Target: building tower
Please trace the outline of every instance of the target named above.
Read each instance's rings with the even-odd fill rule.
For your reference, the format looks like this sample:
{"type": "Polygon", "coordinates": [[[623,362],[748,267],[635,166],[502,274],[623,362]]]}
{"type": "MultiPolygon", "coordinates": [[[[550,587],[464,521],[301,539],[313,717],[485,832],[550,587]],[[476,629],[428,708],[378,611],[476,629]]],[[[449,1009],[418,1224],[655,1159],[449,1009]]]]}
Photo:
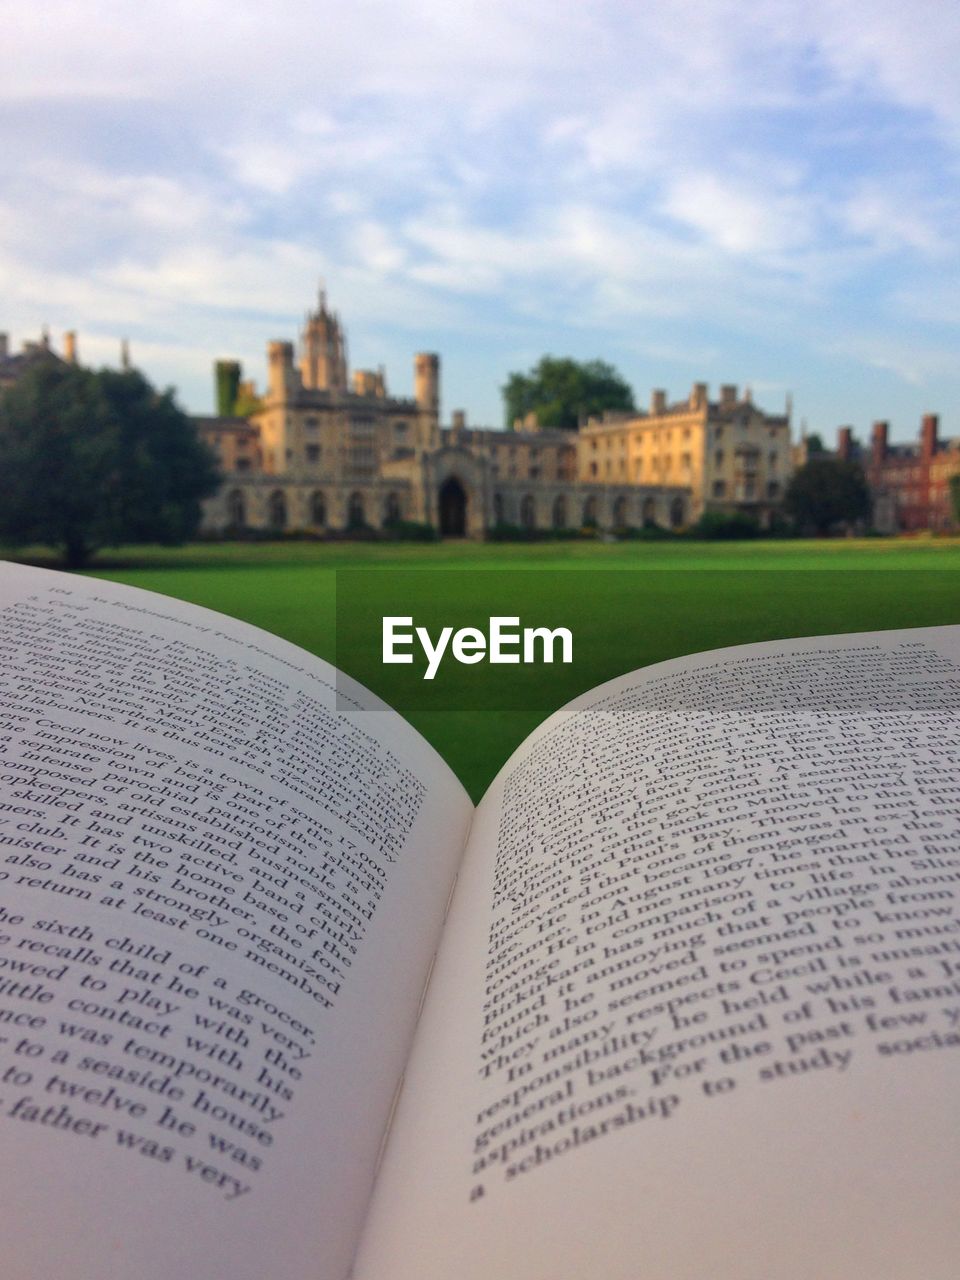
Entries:
{"type": "Polygon", "coordinates": [[[325,291],[321,288],[319,292],[318,308],[315,312],[307,314],[302,337],[301,377],[304,388],[342,392],[347,390],[347,368],[346,345],[339,319],[336,314],[328,311],[326,305],[325,291]]]}
{"type": "Polygon", "coordinates": [[[436,353],[418,353],[414,359],[414,375],[415,397],[418,406],[421,410],[439,417],[439,375],[440,359],[436,353]]]}

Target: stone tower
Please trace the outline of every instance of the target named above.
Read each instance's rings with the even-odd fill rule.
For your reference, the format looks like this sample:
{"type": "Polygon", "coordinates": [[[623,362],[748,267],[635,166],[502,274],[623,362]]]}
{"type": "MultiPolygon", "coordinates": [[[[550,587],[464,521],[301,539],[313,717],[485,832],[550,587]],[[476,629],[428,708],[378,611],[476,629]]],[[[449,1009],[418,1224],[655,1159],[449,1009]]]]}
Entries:
{"type": "Polygon", "coordinates": [[[304,388],[340,392],[346,391],[348,386],[346,348],[343,332],[338,317],[327,310],[325,292],[320,288],[317,311],[307,315],[302,336],[301,377],[304,388]]]}
{"type": "Polygon", "coordinates": [[[422,411],[439,416],[439,355],[432,353],[418,353],[414,359],[414,372],[415,400],[422,411]]]}

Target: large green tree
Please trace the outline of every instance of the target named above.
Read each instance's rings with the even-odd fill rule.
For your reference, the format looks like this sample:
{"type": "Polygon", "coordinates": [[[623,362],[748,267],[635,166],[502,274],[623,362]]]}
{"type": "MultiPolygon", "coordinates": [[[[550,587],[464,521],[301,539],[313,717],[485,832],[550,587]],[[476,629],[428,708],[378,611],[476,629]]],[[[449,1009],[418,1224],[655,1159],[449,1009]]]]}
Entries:
{"type": "Polygon", "coordinates": [[[219,480],[214,457],[198,438],[191,421],[178,407],[170,390],[159,394],[138,371],[93,371],[51,360],[34,367],[0,397],[0,538],[15,546],[34,542],[58,548],[71,568],[84,565],[98,548],[125,542],[178,543],[195,532],[200,519],[200,500],[214,491],[219,480]]]}
{"type": "Polygon", "coordinates": [[[635,409],[632,390],[612,365],[600,360],[578,362],[569,358],[555,358],[547,355],[527,374],[516,372],[510,374],[506,383],[501,389],[504,401],[506,427],[511,428],[516,420],[523,420],[532,412],[541,427],[576,428],[581,417],[601,414],[605,409],[631,411],[635,409]]]}
{"type": "Polygon", "coordinates": [[[812,529],[819,535],[825,535],[835,526],[842,523],[852,523],[869,516],[871,509],[870,493],[862,469],[858,464],[827,455],[814,455],[805,465],[797,470],[791,478],[784,496],[785,507],[801,529],[812,529]]]}

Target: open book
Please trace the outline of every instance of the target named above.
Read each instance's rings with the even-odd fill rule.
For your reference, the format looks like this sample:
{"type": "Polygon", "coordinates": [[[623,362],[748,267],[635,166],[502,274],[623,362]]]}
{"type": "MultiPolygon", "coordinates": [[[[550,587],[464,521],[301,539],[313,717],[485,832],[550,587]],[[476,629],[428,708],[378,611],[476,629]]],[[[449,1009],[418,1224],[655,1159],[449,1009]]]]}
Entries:
{"type": "Polygon", "coordinates": [[[614,680],[549,718],[509,760],[476,810],[439,756],[402,719],[322,662],[261,631],[147,592],[10,565],[0,565],[0,1244],[4,1280],[263,1280],[597,1280],[953,1279],[960,1242],[957,1085],[960,1048],[960,627],[764,643],[676,660],[614,680]]]}

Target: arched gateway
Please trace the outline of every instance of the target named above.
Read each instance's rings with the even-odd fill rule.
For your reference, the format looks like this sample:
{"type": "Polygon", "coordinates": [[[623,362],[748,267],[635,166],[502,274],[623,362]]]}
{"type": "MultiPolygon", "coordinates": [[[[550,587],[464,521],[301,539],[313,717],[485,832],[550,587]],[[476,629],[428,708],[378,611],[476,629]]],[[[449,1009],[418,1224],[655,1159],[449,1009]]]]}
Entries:
{"type": "Polygon", "coordinates": [[[439,488],[439,519],[441,536],[450,537],[465,537],[467,529],[467,494],[461,482],[455,477],[451,476],[439,488]]]}

